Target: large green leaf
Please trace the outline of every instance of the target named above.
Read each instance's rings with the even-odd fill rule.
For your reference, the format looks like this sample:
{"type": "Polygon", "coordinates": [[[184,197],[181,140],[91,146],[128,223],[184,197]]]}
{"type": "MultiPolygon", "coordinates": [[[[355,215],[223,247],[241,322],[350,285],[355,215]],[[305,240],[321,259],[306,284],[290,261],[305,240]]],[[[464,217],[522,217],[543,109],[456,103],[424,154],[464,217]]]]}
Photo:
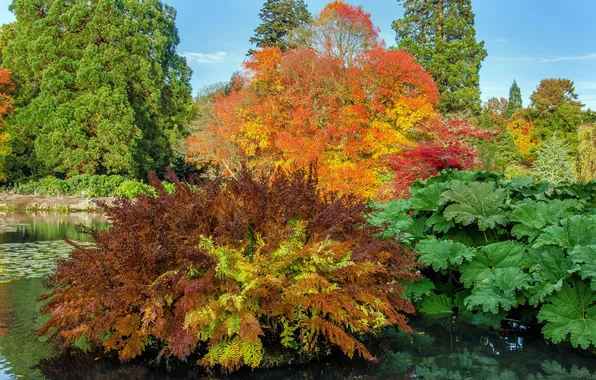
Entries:
{"type": "Polygon", "coordinates": [[[538,247],[546,245],[558,245],[568,249],[572,249],[577,245],[596,245],[596,216],[588,215],[577,215],[561,221],[561,225],[556,225],[545,228],[544,232],[536,240],[533,246],[538,247]]]}
{"type": "Polygon", "coordinates": [[[402,199],[397,201],[392,201],[386,204],[374,204],[372,208],[376,211],[371,212],[366,216],[367,222],[373,226],[380,227],[385,227],[383,234],[383,238],[410,238],[409,234],[404,231],[411,227],[414,223],[413,219],[409,216],[410,207],[409,200],[402,199]]]}
{"type": "Polygon", "coordinates": [[[504,211],[507,194],[504,189],[495,189],[495,184],[491,182],[485,183],[466,183],[458,181],[453,181],[449,190],[445,191],[440,199],[440,204],[449,204],[442,213],[447,220],[452,220],[465,226],[476,223],[481,231],[494,228],[500,225],[504,225],[508,222],[504,211]]]}
{"type": "Polygon", "coordinates": [[[591,283],[591,288],[596,291],[596,245],[591,245],[589,246],[577,246],[570,254],[570,258],[574,263],[578,264],[578,272],[583,279],[590,279],[591,283]]]}
{"type": "Polygon", "coordinates": [[[569,278],[576,268],[570,257],[567,256],[562,248],[557,246],[545,246],[540,248],[533,248],[529,250],[528,256],[532,264],[530,271],[533,277],[534,283],[533,287],[529,290],[530,296],[529,303],[535,306],[544,301],[545,297],[561,289],[565,279],[569,278]]]}
{"type": "Polygon", "coordinates": [[[548,304],[543,305],[538,315],[538,320],[546,322],[542,330],[545,338],[549,339],[556,343],[569,339],[573,346],[587,349],[592,345],[596,344],[596,306],[591,306],[596,299],[596,294],[581,280],[575,278],[571,283],[567,282],[563,285],[562,289],[547,298],[548,304]]]}
{"type": "Polygon", "coordinates": [[[420,304],[419,310],[423,313],[431,315],[438,315],[452,313],[454,305],[451,299],[447,295],[443,294],[439,294],[431,293],[431,294],[423,298],[420,304]]]}
{"type": "Polygon", "coordinates": [[[454,242],[450,240],[438,240],[434,237],[430,237],[420,242],[416,247],[416,251],[420,253],[419,261],[427,266],[432,267],[435,271],[445,269],[452,265],[461,265],[465,260],[468,261],[472,259],[476,254],[476,250],[461,243],[454,242]]]}
{"type": "Polygon", "coordinates": [[[427,296],[431,294],[435,286],[430,279],[425,278],[419,281],[413,283],[407,284],[406,288],[405,293],[406,298],[410,300],[415,302],[420,300],[423,296],[427,296]]]}
{"type": "Polygon", "coordinates": [[[437,211],[439,207],[439,200],[442,194],[447,188],[447,183],[434,183],[418,190],[415,193],[411,199],[411,205],[413,209],[421,211],[437,211]]]}
{"type": "Polygon", "coordinates": [[[434,212],[431,217],[426,220],[426,224],[428,227],[432,227],[435,234],[440,233],[445,233],[449,231],[454,225],[453,221],[449,221],[443,217],[440,212],[434,212]]]}
{"type": "Polygon", "coordinates": [[[524,254],[526,250],[526,246],[514,241],[506,241],[488,245],[481,248],[481,252],[475,255],[474,259],[460,267],[461,274],[460,281],[462,281],[467,288],[471,288],[475,284],[495,278],[495,274],[503,269],[512,268],[520,268],[524,267],[524,254]]]}
{"type": "Polygon", "coordinates": [[[465,299],[464,305],[469,308],[481,307],[483,312],[490,312],[496,314],[501,310],[508,311],[513,307],[518,307],[517,290],[526,289],[530,286],[530,276],[526,273],[522,272],[519,268],[511,267],[495,271],[493,276],[483,282],[474,288],[471,295],[465,299]]]}

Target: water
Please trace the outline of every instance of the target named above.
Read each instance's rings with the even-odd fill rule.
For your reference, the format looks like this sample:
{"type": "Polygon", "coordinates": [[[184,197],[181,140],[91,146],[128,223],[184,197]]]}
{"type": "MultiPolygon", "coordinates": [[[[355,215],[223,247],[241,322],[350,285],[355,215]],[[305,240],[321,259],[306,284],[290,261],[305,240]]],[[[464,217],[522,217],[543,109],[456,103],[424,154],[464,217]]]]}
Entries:
{"type": "Polygon", "coordinates": [[[98,228],[107,228],[107,222],[102,216],[85,214],[76,215],[34,214],[0,214],[0,379],[175,379],[198,378],[314,380],[319,379],[494,379],[501,380],[524,379],[533,380],[596,379],[596,360],[565,345],[552,346],[541,339],[538,326],[512,326],[508,329],[494,330],[473,326],[449,317],[438,319],[419,319],[412,322],[415,334],[406,334],[389,329],[367,345],[380,359],[375,363],[347,359],[340,355],[335,355],[323,361],[274,370],[246,370],[227,376],[217,372],[206,372],[200,368],[173,361],[159,364],[143,359],[121,365],[115,357],[94,355],[57,356],[57,350],[37,336],[34,330],[43,324],[45,318],[39,315],[39,305],[35,299],[45,291],[40,278],[54,269],[58,259],[69,256],[70,247],[62,240],[67,239],[85,242],[88,237],[77,232],[74,226],[79,223],[98,228]]]}

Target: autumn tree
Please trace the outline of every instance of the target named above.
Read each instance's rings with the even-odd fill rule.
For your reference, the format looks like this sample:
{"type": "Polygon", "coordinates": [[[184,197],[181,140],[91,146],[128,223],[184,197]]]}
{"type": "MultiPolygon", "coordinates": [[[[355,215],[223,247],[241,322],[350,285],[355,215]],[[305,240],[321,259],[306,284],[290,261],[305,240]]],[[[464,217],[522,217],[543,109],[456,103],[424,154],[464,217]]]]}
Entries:
{"type": "Polygon", "coordinates": [[[140,176],[166,167],[172,156],[172,143],[185,135],[184,127],[192,100],[189,83],[191,72],[184,58],[175,52],[179,39],[175,23],[175,10],[158,0],[113,2],[84,0],[44,2],[32,0],[14,0],[11,7],[17,18],[14,39],[3,52],[4,64],[20,82],[15,94],[16,112],[7,125],[8,132],[14,131],[13,151],[16,156],[13,166],[23,174],[119,173],[140,176]]]}
{"type": "Polygon", "coordinates": [[[397,34],[396,40],[399,48],[404,49],[412,54],[417,60],[433,77],[441,94],[439,109],[445,113],[472,112],[476,113],[481,111],[479,80],[479,73],[482,62],[487,55],[483,41],[477,42],[474,24],[474,14],[472,10],[471,0],[398,0],[404,7],[404,15],[402,19],[393,22],[393,28],[397,34]]]}
{"type": "Polygon", "coordinates": [[[563,138],[573,151],[577,145],[577,129],[582,121],[582,110],[583,105],[578,99],[578,95],[575,93],[574,82],[568,79],[558,79],[552,78],[542,80],[537,88],[531,96],[531,103],[527,115],[536,125],[543,139],[548,139],[556,133],[561,138],[563,138]]]}
{"type": "Polygon", "coordinates": [[[378,47],[384,46],[384,42],[379,37],[380,29],[373,24],[369,14],[360,6],[354,6],[341,1],[337,0],[329,3],[311,23],[294,31],[293,36],[295,44],[310,47],[330,57],[341,60],[348,66],[352,65],[362,52],[378,47]]]}
{"type": "Polygon", "coordinates": [[[506,113],[509,106],[508,100],[504,98],[500,98],[492,97],[483,103],[481,116],[478,119],[478,124],[486,128],[492,129],[498,131],[502,131],[504,128],[506,117],[506,113]]]}
{"type": "Polygon", "coordinates": [[[217,165],[223,174],[233,176],[246,165],[253,171],[268,172],[277,167],[289,167],[317,162],[321,184],[324,189],[342,193],[355,192],[361,197],[370,198],[391,195],[391,186],[385,182],[391,177],[390,156],[414,144],[419,134],[415,127],[436,117],[434,108],[438,101],[438,92],[429,74],[405,51],[389,51],[379,48],[362,52],[354,65],[346,66],[344,61],[310,49],[296,49],[283,53],[277,48],[267,48],[254,53],[246,63],[244,76],[236,78],[237,84],[229,96],[218,98],[214,106],[215,120],[204,132],[189,139],[189,153],[199,165],[217,165]]]}
{"type": "Polygon", "coordinates": [[[0,180],[6,180],[6,159],[11,152],[9,142],[9,134],[5,131],[4,124],[4,118],[13,111],[13,100],[10,94],[14,91],[14,86],[11,79],[11,72],[5,69],[0,69],[0,180]]]}
{"type": "Polygon", "coordinates": [[[514,79],[512,86],[510,88],[509,95],[506,112],[505,113],[505,118],[510,119],[517,111],[521,110],[523,106],[521,94],[521,90],[514,79]]]}
{"type": "Polygon", "coordinates": [[[481,163],[475,142],[484,141],[491,138],[491,133],[484,128],[475,126],[467,121],[455,118],[447,118],[441,117],[428,122],[424,123],[417,128],[420,134],[418,142],[392,155],[390,165],[394,170],[394,178],[395,196],[408,196],[409,188],[414,181],[434,176],[446,169],[469,170],[479,167],[481,163]]]}
{"type": "MultiPolygon", "coordinates": [[[[287,36],[292,30],[309,23],[311,16],[306,5],[303,0],[266,0],[259,14],[262,23],[255,29],[255,35],[250,38],[250,43],[256,46],[256,48],[269,47],[278,47],[282,52],[287,50],[290,46],[287,36]]],[[[250,49],[248,55],[255,51],[250,49]]]]}
{"type": "Polygon", "coordinates": [[[579,127],[578,134],[579,145],[578,149],[578,153],[576,157],[576,169],[577,179],[580,181],[587,181],[596,179],[596,124],[586,124],[579,127]]]}

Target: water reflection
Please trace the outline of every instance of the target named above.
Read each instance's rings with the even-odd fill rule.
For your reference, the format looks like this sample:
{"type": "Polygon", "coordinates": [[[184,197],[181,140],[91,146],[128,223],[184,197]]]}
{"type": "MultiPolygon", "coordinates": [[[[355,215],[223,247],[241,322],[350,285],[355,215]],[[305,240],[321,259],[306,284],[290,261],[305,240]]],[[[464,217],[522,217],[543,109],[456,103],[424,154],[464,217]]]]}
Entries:
{"type": "Polygon", "coordinates": [[[39,315],[39,305],[35,300],[44,291],[40,277],[52,269],[57,259],[68,255],[69,246],[64,245],[62,239],[84,240],[85,236],[76,232],[75,225],[81,223],[98,228],[108,228],[104,217],[86,214],[66,216],[42,214],[2,214],[0,220],[0,250],[0,280],[5,280],[0,285],[0,379],[187,379],[200,378],[305,380],[310,379],[488,379],[508,380],[512,379],[537,380],[596,379],[596,364],[590,355],[585,356],[565,345],[554,346],[542,341],[538,326],[511,325],[508,329],[492,330],[467,324],[451,318],[437,319],[419,319],[411,322],[416,331],[411,334],[389,329],[367,343],[379,360],[375,363],[347,359],[341,355],[332,356],[324,361],[272,370],[245,370],[229,375],[211,372],[173,360],[168,363],[153,363],[143,359],[121,365],[117,358],[95,355],[56,356],[56,351],[36,335],[35,330],[43,324],[44,318],[39,315]]]}

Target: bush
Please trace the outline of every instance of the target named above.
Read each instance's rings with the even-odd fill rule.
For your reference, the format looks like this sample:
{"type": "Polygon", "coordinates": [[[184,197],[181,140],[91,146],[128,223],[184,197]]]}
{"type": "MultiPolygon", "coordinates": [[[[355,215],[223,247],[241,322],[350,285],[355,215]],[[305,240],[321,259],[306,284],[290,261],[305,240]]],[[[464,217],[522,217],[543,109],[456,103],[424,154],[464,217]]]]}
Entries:
{"type": "Polygon", "coordinates": [[[415,183],[410,190],[413,197],[376,206],[378,210],[369,217],[370,224],[385,227],[385,237],[399,241],[405,246],[414,248],[427,278],[408,287],[407,292],[417,304],[417,310],[427,314],[450,314],[456,312],[463,318],[479,324],[499,326],[504,319],[522,321],[526,323],[544,323],[543,335],[556,343],[567,340],[575,347],[586,349],[596,346],[596,239],[596,181],[578,184],[539,182],[527,177],[519,177],[510,182],[504,180],[502,176],[486,172],[475,173],[447,171],[424,182],[415,183]]]}
{"type": "Polygon", "coordinates": [[[234,370],[243,365],[258,367],[265,351],[304,359],[325,353],[335,345],[350,357],[357,353],[367,359],[373,358],[358,338],[367,333],[372,333],[389,324],[409,331],[403,312],[413,312],[412,306],[404,297],[402,283],[417,279],[413,254],[400,248],[397,242],[376,240],[379,229],[367,225],[362,213],[366,207],[351,196],[338,197],[319,193],[316,179],[302,170],[287,174],[279,172],[269,181],[253,179],[245,172],[236,179],[208,182],[193,186],[177,183],[173,195],[157,182],[157,197],[141,195],[134,201],[121,199],[106,211],[112,223],[110,231],[91,231],[96,248],[76,247],[69,260],[62,262],[48,282],[53,290],[42,298],[49,300],[42,311],[52,316],[39,332],[66,346],[85,336],[93,345],[101,345],[108,351],[117,351],[121,359],[130,359],[142,354],[153,341],[161,350],[159,355],[185,358],[194,353],[200,356],[200,364],[234,370]]]}
{"type": "Polygon", "coordinates": [[[113,195],[117,196],[129,198],[133,198],[137,196],[142,194],[155,196],[156,194],[155,190],[152,186],[136,180],[124,180],[118,187],[115,191],[113,195]]]}
{"type": "Polygon", "coordinates": [[[21,194],[33,195],[40,196],[49,196],[64,195],[68,193],[68,187],[66,183],[62,180],[54,177],[46,177],[39,180],[35,181],[28,182],[15,186],[14,192],[21,194]]]}

